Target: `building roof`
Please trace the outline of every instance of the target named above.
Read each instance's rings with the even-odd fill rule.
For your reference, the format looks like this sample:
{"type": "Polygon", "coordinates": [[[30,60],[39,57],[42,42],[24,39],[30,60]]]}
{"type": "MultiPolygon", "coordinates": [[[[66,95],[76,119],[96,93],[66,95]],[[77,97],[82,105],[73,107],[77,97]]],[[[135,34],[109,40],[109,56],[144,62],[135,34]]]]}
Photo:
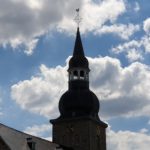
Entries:
{"type": "Polygon", "coordinates": [[[1,138],[11,150],[30,150],[29,146],[27,142],[27,138],[33,139],[32,140],[35,144],[35,150],[55,150],[57,149],[55,148],[59,146],[56,144],[41,138],[30,135],[19,131],[4,125],[0,123],[0,136],[1,138]]]}

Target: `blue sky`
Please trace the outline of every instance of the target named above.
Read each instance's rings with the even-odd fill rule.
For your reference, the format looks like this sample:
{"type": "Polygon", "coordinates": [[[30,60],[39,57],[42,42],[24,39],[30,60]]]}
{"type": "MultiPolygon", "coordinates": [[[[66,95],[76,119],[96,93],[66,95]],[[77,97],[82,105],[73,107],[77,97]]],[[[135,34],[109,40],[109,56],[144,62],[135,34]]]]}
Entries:
{"type": "Polygon", "coordinates": [[[85,53],[89,60],[91,70],[90,77],[90,86],[99,98],[101,107],[100,112],[100,117],[110,125],[109,129],[107,130],[108,148],[120,150],[124,146],[124,150],[128,150],[133,149],[137,150],[141,149],[148,150],[150,140],[150,58],[150,6],[148,0],[81,0],[77,2],[74,0],[69,1],[59,0],[55,1],[51,0],[26,0],[25,2],[21,0],[0,0],[0,122],[4,124],[19,130],[42,137],[50,139],[51,135],[51,127],[49,123],[50,119],[56,118],[59,114],[57,106],[60,97],[67,89],[67,63],[71,55],[73,50],[77,25],[74,21],[75,13],[75,8],[80,8],[80,12],[82,19],[80,26],[80,30],[85,53]]]}

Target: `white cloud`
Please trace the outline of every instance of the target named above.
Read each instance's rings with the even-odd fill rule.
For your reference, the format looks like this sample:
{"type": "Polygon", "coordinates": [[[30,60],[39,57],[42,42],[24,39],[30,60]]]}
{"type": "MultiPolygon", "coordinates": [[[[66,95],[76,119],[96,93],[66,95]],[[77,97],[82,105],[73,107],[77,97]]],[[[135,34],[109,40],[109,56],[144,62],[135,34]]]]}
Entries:
{"type": "Polygon", "coordinates": [[[24,131],[25,133],[40,137],[45,138],[49,138],[45,136],[49,134],[50,137],[51,128],[50,124],[43,124],[41,125],[34,125],[31,127],[27,127],[24,131]]]}
{"type": "Polygon", "coordinates": [[[145,128],[142,128],[140,131],[140,133],[148,133],[149,130],[145,128]]]}
{"type": "Polygon", "coordinates": [[[132,40],[124,43],[112,48],[112,52],[115,52],[113,53],[118,54],[124,52],[126,56],[129,60],[129,61],[133,62],[131,61],[142,60],[143,58],[143,54],[148,53],[150,53],[150,37],[149,35],[145,35],[139,40],[132,40]],[[134,53],[134,57],[131,57],[130,57],[132,53],[132,56],[133,56],[133,51],[134,53]],[[135,56],[136,54],[136,58],[135,56]]]}
{"type": "Polygon", "coordinates": [[[26,109],[32,112],[38,113],[42,115],[44,115],[48,117],[52,117],[56,112],[57,114],[57,109],[58,101],[61,95],[67,88],[67,77],[66,72],[67,74],[66,67],[57,66],[56,68],[48,68],[44,65],[41,65],[40,67],[40,71],[39,76],[37,76],[33,77],[29,80],[22,81],[17,84],[13,85],[11,89],[12,89],[12,98],[24,109],[26,109]]]}
{"type": "Polygon", "coordinates": [[[27,55],[31,55],[32,54],[34,49],[35,49],[38,42],[38,39],[34,39],[30,41],[29,40],[28,44],[26,44],[25,52],[27,55]]]}
{"type": "Polygon", "coordinates": [[[108,150],[121,150],[119,149],[126,150],[139,150],[143,149],[145,150],[149,150],[150,136],[144,133],[139,132],[138,134],[138,132],[126,131],[121,131],[115,132],[111,130],[109,130],[107,136],[108,134],[108,142],[107,146],[108,150]]]}
{"type": "Polygon", "coordinates": [[[132,35],[137,31],[139,31],[140,27],[139,25],[127,24],[129,25],[121,24],[115,24],[108,26],[106,25],[102,26],[98,31],[97,29],[96,34],[103,34],[112,33],[116,35],[117,35],[123,39],[127,40],[132,35]]]}
{"type": "Polygon", "coordinates": [[[131,50],[127,51],[127,55],[125,56],[129,59],[128,60],[132,62],[138,60],[143,60],[144,59],[140,51],[139,51],[135,49],[129,49],[131,50]]]}
{"type": "Polygon", "coordinates": [[[149,82],[150,78],[150,68],[147,66],[143,64],[137,62],[133,63],[127,67],[123,68],[121,65],[119,60],[108,57],[103,57],[105,58],[99,58],[89,59],[91,66],[91,85],[93,90],[98,96],[101,101],[101,114],[108,118],[110,117],[127,116],[125,117],[142,116],[147,116],[149,115],[150,105],[150,92],[149,90],[150,86],[149,82]]]}
{"type": "Polygon", "coordinates": [[[133,40],[135,39],[126,42],[122,44],[117,45],[117,46],[112,48],[111,50],[116,54],[118,54],[124,52],[126,57],[132,62],[133,61],[141,60],[145,58],[144,57],[143,55],[147,53],[150,53],[150,18],[146,18],[148,19],[144,20],[143,25],[143,30],[144,30],[146,34],[145,34],[139,39],[133,40]]]}
{"type": "Polygon", "coordinates": [[[137,12],[140,10],[140,6],[138,2],[135,2],[134,11],[137,12]]]}
{"type": "Polygon", "coordinates": [[[67,12],[72,11],[76,8],[80,6],[82,2],[82,0],[80,0],[76,2],[73,0],[68,1],[70,2],[63,0],[56,0],[55,2],[52,0],[28,0],[24,1],[20,0],[0,0],[0,45],[7,46],[7,44],[9,44],[14,48],[15,48],[21,45],[25,46],[25,52],[30,55],[35,47],[37,38],[38,37],[48,32],[52,27],[56,26],[56,24],[59,24],[63,17],[64,16],[65,16],[69,17],[70,13],[67,12]],[[26,51],[26,48],[30,48],[28,49],[26,51]]]}
{"type": "Polygon", "coordinates": [[[116,47],[112,48],[112,51],[117,54],[122,53],[120,52],[128,51],[132,49],[137,49],[138,47],[138,50],[141,46],[141,43],[140,42],[135,40],[131,40],[131,41],[126,42],[122,44],[120,44],[116,47]]]}
{"type": "Polygon", "coordinates": [[[150,18],[148,18],[144,21],[143,26],[143,28],[146,33],[150,33],[150,18]]]}
{"type": "MultiPolygon", "coordinates": [[[[81,27],[82,33],[84,33],[90,31],[95,32],[100,29],[102,25],[103,25],[108,21],[114,23],[117,18],[126,11],[126,9],[125,2],[122,0],[110,0],[100,1],[96,3],[91,0],[83,0],[83,2],[81,8],[81,15],[83,19],[81,27]]],[[[62,21],[58,26],[58,28],[59,28],[66,31],[72,32],[73,27],[74,23],[74,22],[72,19],[68,18],[65,16],[62,21]]]]}
{"type": "MultiPolygon", "coordinates": [[[[100,100],[101,106],[101,116],[109,118],[114,117],[123,116],[127,117],[142,116],[149,116],[150,110],[150,83],[149,85],[150,77],[150,67],[143,64],[137,62],[132,64],[127,67],[123,68],[120,63],[118,59],[107,57],[102,58],[89,58],[91,72],[90,75],[90,80],[92,90],[96,93],[100,100]]],[[[58,116],[58,110],[57,110],[59,98],[66,89],[67,91],[67,66],[64,67],[58,66],[55,68],[48,68],[42,64],[40,68],[40,73],[38,76],[34,76],[29,80],[21,81],[11,87],[11,93],[12,97],[23,109],[46,116],[46,117],[51,118],[58,116]]]]}
{"type": "Polygon", "coordinates": [[[144,48],[146,53],[150,53],[150,35],[146,35],[148,36],[144,36],[141,41],[142,44],[140,45],[143,45],[144,48]]]}
{"type": "Polygon", "coordinates": [[[56,0],[55,2],[52,0],[28,0],[24,1],[20,0],[0,0],[0,45],[6,46],[9,44],[15,49],[23,45],[24,47],[24,52],[31,56],[35,47],[38,41],[37,38],[40,36],[45,34],[55,27],[59,31],[65,31],[68,33],[72,33],[72,29],[75,28],[75,24],[73,20],[74,13],[76,8],[81,8],[81,14],[84,19],[82,26],[83,32],[88,31],[96,30],[107,21],[111,21],[112,22],[117,19],[120,15],[126,11],[125,4],[123,0],[112,0],[100,1],[97,3],[95,3],[91,0],[77,0],[79,1],[72,0],[68,1],[62,0],[56,0]]]}

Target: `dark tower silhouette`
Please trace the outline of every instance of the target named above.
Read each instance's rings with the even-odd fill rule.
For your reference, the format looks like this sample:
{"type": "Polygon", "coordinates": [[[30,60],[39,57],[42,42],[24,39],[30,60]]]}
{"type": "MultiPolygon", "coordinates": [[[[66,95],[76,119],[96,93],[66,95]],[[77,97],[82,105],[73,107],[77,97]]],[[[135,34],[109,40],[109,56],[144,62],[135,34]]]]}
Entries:
{"type": "Polygon", "coordinates": [[[68,71],[69,75],[69,87],[68,91],[65,92],[60,99],[59,104],[60,117],[56,119],[50,121],[53,125],[53,142],[57,143],[64,146],[72,148],[75,150],[106,150],[106,132],[107,124],[101,121],[98,115],[99,109],[99,101],[97,97],[89,88],[89,70],[90,72],[88,61],[84,54],[79,28],[77,28],[76,38],[75,43],[73,54],[73,55],[69,62],[69,67],[68,71]]]}

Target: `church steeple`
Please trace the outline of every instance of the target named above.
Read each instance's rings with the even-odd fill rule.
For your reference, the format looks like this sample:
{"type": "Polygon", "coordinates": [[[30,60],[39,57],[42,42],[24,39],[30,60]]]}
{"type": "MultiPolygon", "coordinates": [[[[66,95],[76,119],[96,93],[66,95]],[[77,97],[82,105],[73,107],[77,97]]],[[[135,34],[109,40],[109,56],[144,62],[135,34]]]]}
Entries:
{"type": "MultiPolygon", "coordinates": [[[[88,88],[89,74],[89,66],[88,61],[84,54],[84,50],[82,45],[82,41],[80,35],[79,27],[78,26],[77,30],[75,43],[73,53],[73,55],[69,62],[69,70],[68,68],[69,76],[69,81],[79,80],[88,81],[86,82],[85,83],[88,88]]],[[[70,85],[69,87],[71,87],[71,85],[72,85],[74,84],[69,84],[70,85]]]]}
{"type": "Polygon", "coordinates": [[[80,56],[84,57],[84,52],[81,39],[80,34],[79,28],[78,26],[77,30],[75,43],[74,47],[73,56],[80,56]]]}
{"type": "Polygon", "coordinates": [[[69,62],[68,75],[69,76],[68,83],[68,89],[61,97],[59,102],[59,106],[60,116],[56,119],[50,121],[53,125],[53,142],[68,147],[70,147],[75,150],[106,150],[106,138],[105,129],[107,128],[107,124],[106,124],[100,120],[99,115],[98,116],[100,106],[99,105],[99,101],[97,97],[89,88],[89,64],[87,59],[84,54],[84,51],[81,38],[80,35],[79,27],[78,26],[77,30],[75,43],[73,52],[73,56],[71,58],[69,62]]]}
{"type": "Polygon", "coordinates": [[[79,29],[78,27],[77,30],[75,44],[73,54],[69,62],[69,67],[68,71],[69,77],[69,84],[68,88],[69,88],[67,92],[63,94],[59,102],[59,108],[61,116],[59,117],[63,118],[80,117],[91,117],[96,120],[99,121],[98,113],[99,109],[99,103],[98,99],[94,93],[90,91],[89,86],[89,66],[87,58],[85,57],[81,39],[79,29]]]}

